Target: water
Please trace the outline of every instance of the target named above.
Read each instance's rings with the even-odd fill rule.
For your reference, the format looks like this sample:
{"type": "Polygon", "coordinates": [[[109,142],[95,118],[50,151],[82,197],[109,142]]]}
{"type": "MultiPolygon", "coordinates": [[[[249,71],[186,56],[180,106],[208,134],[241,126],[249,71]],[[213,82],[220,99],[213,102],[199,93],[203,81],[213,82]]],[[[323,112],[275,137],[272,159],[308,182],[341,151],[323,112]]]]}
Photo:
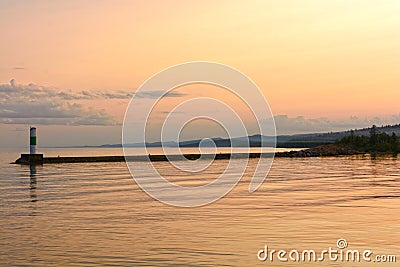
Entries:
{"type": "MultiPolygon", "coordinates": [[[[6,164],[16,159],[18,153],[1,152],[0,160],[0,265],[59,266],[121,265],[128,266],[146,265],[153,266],[179,265],[192,266],[252,266],[256,265],[273,266],[305,266],[301,263],[259,262],[256,253],[266,245],[274,250],[309,249],[321,250],[336,246],[337,239],[345,238],[352,249],[370,249],[376,254],[395,254],[400,261],[400,158],[387,157],[374,159],[361,156],[326,158],[289,159],[279,158],[275,160],[269,176],[259,190],[251,194],[247,190],[257,160],[250,160],[245,175],[235,189],[226,196],[213,204],[198,208],[177,208],[160,203],[141,191],[130,176],[125,163],[62,164],[38,166],[35,170],[25,166],[6,164]]],[[[155,162],[156,167],[171,180],[183,185],[198,185],[210,180],[226,166],[227,161],[221,160],[214,163],[206,173],[193,175],[179,173],[166,162],[155,162]]],[[[67,150],[46,150],[47,154],[76,155],[96,155],[120,153],[120,149],[71,149],[67,150]]],[[[326,260],[309,266],[377,266],[373,264],[333,262],[326,260]]],[[[397,262],[377,265],[382,266],[396,266],[397,262]]]]}

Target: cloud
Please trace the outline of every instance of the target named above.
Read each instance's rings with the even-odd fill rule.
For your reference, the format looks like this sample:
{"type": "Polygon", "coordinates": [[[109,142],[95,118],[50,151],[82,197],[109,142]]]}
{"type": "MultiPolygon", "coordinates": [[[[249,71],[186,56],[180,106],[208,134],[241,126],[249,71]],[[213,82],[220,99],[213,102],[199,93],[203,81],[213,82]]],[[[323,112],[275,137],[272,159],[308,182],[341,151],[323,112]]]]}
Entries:
{"type": "MultiPolygon", "coordinates": [[[[60,90],[55,88],[37,85],[32,83],[27,85],[19,84],[13,79],[7,84],[0,84],[0,123],[7,124],[42,124],[49,125],[53,124],[58,125],[110,125],[121,124],[117,122],[104,110],[89,109],[78,102],[84,100],[126,100],[131,99],[134,93],[129,91],[117,90],[108,91],[92,90],[70,91],[72,90],[60,90]]],[[[135,94],[137,98],[153,99],[163,94],[161,90],[157,90],[135,94]]],[[[185,95],[177,92],[170,92],[162,97],[180,97],[185,95]]]]}
{"type": "Polygon", "coordinates": [[[322,117],[318,118],[310,118],[308,119],[302,116],[292,117],[285,115],[280,115],[274,116],[274,118],[278,134],[310,133],[316,132],[340,131],[344,130],[360,128],[369,127],[375,124],[379,126],[384,125],[396,124],[400,122],[400,114],[393,114],[395,115],[368,117],[363,117],[351,116],[351,117],[339,120],[333,120],[326,118],[322,117]]]}
{"type": "Polygon", "coordinates": [[[133,94],[122,91],[102,92],[93,90],[91,91],[81,91],[77,92],[67,91],[59,91],[53,88],[46,87],[33,84],[23,85],[17,84],[13,78],[9,84],[0,84],[0,123],[7,124],[24,124],[67,125],[114,125],[118,123],[104,110],[99,110],[88,108],[75,101],[79,100],[108,99],[129,99],[133,94]]]}
{"type": "MultiPolygon", "coordinates": [[[[101,90],[84,90],[78,91],[64,90],[32,84],[23,85],[18,83],[13,79],[7,84],[0,84],[0,123],[5,124],[32,124],[55,125],[119,125],[121,122],[116,121],[106,110],[87,107],[87,100],[129,100],[135,93],[119,90],[99,91],[101,90]],[[84,106],[82,102],[86,103],[84,106]]],[[[396,124],[400,122],[400,113],[387,116],[365,117],[358,117],[354,116],[339,120],[334,120],[322,117],[318,118],[306,118],[302,116],[292,117],[285,115],[278,115],[274,117],[278,134],[288,134],[317,132],[338,131],[350,129],[368,127],[374,124],[379,125],[396,124]]],[[[159,90],[135,94],[139,98],[153,99],[163,95],[163,91],[159,90]]],[[[170,92],[163,97],[181,97],[186,95],[178,92],[170,92]]]]}
{"type": "Polygon", "coordinates": [[[136,97],[140,98],[157,99],[161,97],[161,96],[166,98],[171,97],[182,97],[186,95],[186,94],[178,92],[171,91],[166,93],[165,94],[163,90],[156,90],[152,91],[149,91],[136,93],[135,96],[136,97]]]}
{"type": "Polygon", "coordinates": [[[105,92],[97,90],[91,90],[73,91],[69,90],[61,91],[55,88],[42,86],[38,85],[32,83],[27,85],[17,84],[13,78],[9,84],[0,84],[0,97],[13,98],[27,98],[32,99],[53,98],[57,98],[67,100],[78,100],[109,99],[130,99],[133,95],[133,93],[121,90],[117,90],[105,92]]]}
{"type": "Polygon", "coordinates": [[[10,86],[13,88],[15,88],[16,83],[15,85],[15,79],[11,79],[10,82],[10,86]]]}
{"type": "MultiPolygon", "coordinates": [[[[79,102],[83,100],[130,100],[135,93],[121,90],[104,91],[96,90],[82,90],[78,91],[64,90],[60,90],[55,88],[37,85],[32,83],[27,85],[19,84],[13,79],[7,84],[0,84],[0,123],[7,124],[24,124],[67,125],[110,125],[121,124],[117,122],[103,109],[99,110],[88,108],[79,102]]],[[[136,97],[142,98],[153,99],[163,94],[161,90],[157,90],[136,94],[136,97]]],[[[163,97],[180,97],[185,95],[177,92],[169,92],[163,97]]]]}

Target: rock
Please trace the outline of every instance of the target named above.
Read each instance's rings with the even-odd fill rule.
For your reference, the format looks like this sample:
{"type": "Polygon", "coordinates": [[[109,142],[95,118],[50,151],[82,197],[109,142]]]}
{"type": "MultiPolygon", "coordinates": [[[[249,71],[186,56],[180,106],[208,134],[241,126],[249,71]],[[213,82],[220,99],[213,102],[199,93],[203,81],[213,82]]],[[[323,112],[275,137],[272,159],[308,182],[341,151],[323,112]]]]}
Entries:
{"type": "Polygon", "coordinates": [[[297,151],[279,152],[275,153],[275,157],[313,157],[330,156],[353,155],[362,154],[366,154],[363,152],[361,152],[349,147],[340,146],[335,144],[327,144],[329,145],[324,145],[313,148],[297,151]]]}

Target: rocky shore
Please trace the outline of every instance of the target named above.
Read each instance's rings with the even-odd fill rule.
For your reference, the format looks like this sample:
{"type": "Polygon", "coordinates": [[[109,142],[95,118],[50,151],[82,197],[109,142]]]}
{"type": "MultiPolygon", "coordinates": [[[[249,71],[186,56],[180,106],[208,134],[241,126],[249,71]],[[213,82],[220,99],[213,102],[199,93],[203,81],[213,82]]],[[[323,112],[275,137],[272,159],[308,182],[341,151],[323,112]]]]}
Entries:
{"type": "Polygon", "coordinates": [[[332,156],[353,155],[366,154],[365,152],[361,152],[354,149],[350,147],[336,145],[334,144],[327,144],[329,145],[324,145],[313,148],[297,151],[279,152],[275,153],[275,157],[313,157],[328,156],[332,156]]]}

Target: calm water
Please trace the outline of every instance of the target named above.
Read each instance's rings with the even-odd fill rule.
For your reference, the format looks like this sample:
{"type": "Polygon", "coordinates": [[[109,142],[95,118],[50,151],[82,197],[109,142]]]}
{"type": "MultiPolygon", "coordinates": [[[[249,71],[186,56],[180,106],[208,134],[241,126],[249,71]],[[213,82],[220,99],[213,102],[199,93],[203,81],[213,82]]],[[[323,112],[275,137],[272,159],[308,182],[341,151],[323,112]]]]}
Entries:
{"type": "MultiPolygon", "coordinates": [[[[370,249],[376,254],[397,254],[397,263],[383,264],[372,264],[368,266],[398,266],[400,259],[400,158],[342,157],[338,158],[276,159],[268,178],[259,190],[251,194],[247,191],[252,171],[257,160],[250,160],[246,173],[236,188],[225,197],[210,205],[198,208],[178,208],[159,203],[140,190],[130,176],[125,163],[106,163],[46,165],[32,169],[27,166],[6,164],[16,159],[18,153],[2,152],[0,158],[0,265],[59,266],[117,265],[132,266],[142,265],[159,266],[174,265],[197,266],[277,266],[305,266],[300,263],[290,265],[276,261],[263,263],[257,260],[256,252],[266,245],[275,250],[308,249],[321,250],[336,246],[337,239],[345,238],[352,249],[370,249]]],[[[226,165],[226,161],[217,161],[205,173],[193,175],[179,173],[166,162],[155,163],[160,172],[167,174],[169,179],[183,185],[196,185],[211,181],[226,165]]],[[[120,154],[119,149],[61,150],[45,150],[46,155],[83,155],[120,154]]],[[[327,261],[314,265],[343,266],[364,266],[366,263],[335,263],[327,261]]]]}

